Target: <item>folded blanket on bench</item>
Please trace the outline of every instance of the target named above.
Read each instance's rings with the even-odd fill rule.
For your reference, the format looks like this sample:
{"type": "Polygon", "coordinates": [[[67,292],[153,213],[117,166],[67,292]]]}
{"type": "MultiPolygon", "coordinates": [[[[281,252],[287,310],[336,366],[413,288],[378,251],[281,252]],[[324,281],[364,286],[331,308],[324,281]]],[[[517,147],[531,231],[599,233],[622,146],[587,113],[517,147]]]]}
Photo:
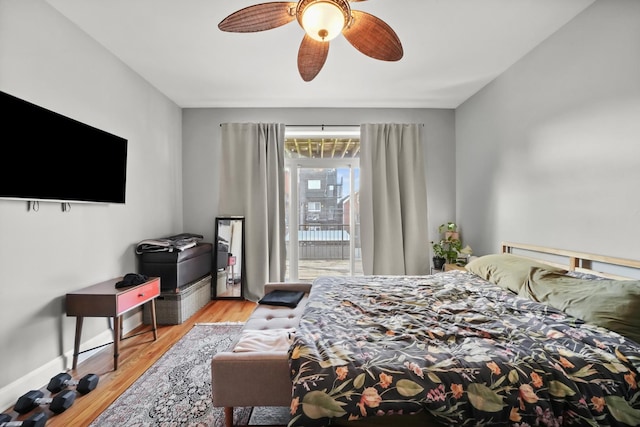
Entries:
{"type": "Polygon", "coordinates": [[[248,352],[271,351],[287,351],[293,339],[295,328],[288,328],[286,329],[254,330],[243,330],[239,339],[232,352],[248,352]]]}

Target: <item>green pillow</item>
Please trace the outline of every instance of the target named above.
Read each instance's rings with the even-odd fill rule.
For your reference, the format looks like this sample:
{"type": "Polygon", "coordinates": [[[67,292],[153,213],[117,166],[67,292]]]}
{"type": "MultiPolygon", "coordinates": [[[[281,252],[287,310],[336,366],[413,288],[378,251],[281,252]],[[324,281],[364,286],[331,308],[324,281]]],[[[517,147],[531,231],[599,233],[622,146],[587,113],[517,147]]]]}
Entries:
{"type": "Polygon", "coordinates": [[[519,295],[548,305],[561,310],[570,315],[591,323],[616,332],[640,344],[640,281],[634,280],[603,280],[583,279],[569,276],[532,267],[527,283],[523,286],[519,295]]]}
{"type": "Polygon", "coordinates": [[[537,267],[545,269],[549,271],[566,272],[565,270],[541,263],[525,257],[506,253],[486,255],[475,259],[466,265],[466,269],[488,281],[518,294],[520,290],[529,277],[529,272],[532,267],[537,267]]]}

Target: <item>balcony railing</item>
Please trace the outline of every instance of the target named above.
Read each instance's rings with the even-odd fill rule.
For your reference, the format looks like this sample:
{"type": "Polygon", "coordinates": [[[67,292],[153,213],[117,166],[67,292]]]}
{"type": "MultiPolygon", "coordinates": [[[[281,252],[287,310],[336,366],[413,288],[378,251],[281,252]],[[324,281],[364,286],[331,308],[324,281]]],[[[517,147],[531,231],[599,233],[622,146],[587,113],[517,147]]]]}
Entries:
{"type": "MultiPolygon", "coordinates": [[[[350,240],[354,237],[356,244],[356,248],[360,247],[357,232],[354,236],[349,231],[349,225],[343,224],[332,224],[328,225],[318,224],[301,224],[298,229],[298,258],[301,260],[332,260],[336,259],[345,260],[349,259],[350,240]]],[[[287,231],[286,238],[288,243],[290,234],[287,231]]]]}

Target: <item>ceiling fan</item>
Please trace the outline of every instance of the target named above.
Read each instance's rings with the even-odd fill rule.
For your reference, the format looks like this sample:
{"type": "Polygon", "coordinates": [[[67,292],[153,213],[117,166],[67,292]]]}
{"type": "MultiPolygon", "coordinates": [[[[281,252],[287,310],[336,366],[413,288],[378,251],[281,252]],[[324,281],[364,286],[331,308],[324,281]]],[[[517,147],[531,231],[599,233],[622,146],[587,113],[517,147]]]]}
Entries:
{"type": "Polygon", "coordinates": [[[218,26],[221,31],[242,33],[263,31],[282,26],[296,19],[306,33],[298,50],[298,70],[304,81],[312,81],[322,68],[327,58],[330,41],[341,33],[360,52],[375,59],[389,61],[399,61],[403,55],[402,44],[393,29],[382,20],[366,12],[351,9],[349,2],[356,2],[365,0],[300,0],[296,2],[267,2],[246,7],[231,14],[221,21],[218,26]]]}

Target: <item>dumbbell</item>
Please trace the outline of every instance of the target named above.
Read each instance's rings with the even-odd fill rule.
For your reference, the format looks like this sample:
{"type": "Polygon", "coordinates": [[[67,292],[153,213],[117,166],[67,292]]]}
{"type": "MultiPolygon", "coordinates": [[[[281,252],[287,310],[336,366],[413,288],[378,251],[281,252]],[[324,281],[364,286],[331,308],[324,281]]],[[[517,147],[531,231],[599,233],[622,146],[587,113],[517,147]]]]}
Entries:
{"type": "Polygon", "coordinates": [[[11,416],[7,414],[0,414],[0,427],[44,427],[47,420],[47,415],[43,412],[34,414],[25,420],[19,421],[11,421],[11,416]]]}
{"type": "Polygon", "coordinates": [[[44,398],[44,393],[38,390],[31,390],[20,397],[14,406],[14,410],[20,414],[24,414],[41,405],[49,405],[49,409],[56,414],[62,413],[74,403],[77,394],[72,390],[66,390],[56,395],[52,398],[44,398]]]}
{"type": "Polygon", "coordinates": [[[55,393],[59,392],[66,387],[75,386],[77,391],[82,394],[86,394],[95,389],[100,378],[95,374],[87,374],[79,380],[73,380],[70,374],[63,372],[52,377],[47,387],[50,392],[55,393]]]}

